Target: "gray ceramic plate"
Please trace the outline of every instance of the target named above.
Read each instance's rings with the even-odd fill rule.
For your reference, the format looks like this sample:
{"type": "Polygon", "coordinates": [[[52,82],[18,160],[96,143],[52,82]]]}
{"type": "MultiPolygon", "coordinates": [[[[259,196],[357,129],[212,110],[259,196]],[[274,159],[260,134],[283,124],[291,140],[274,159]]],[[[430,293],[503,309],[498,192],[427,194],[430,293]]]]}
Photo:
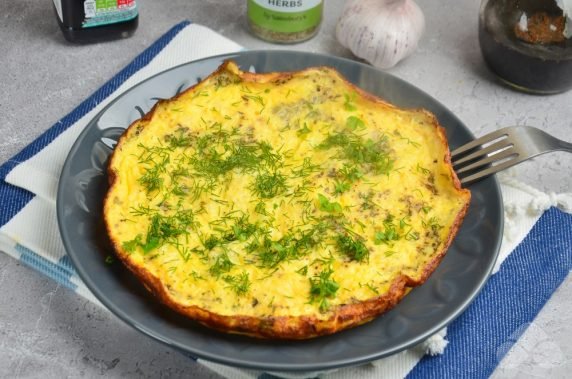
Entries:
{"type": "Polygon", "coordinates": [[[118,317],[143,333],[194,356],[226,364],[266,370],[312,371],[329,369],[366,362],[393,354],[422,341],[444,327],[462,312],[475,297],[488,277],[496,259],[501,239],[503,226],[501,193],[496,179],[490,178],[471,186],[473,199],[467,216],[445,259],[427,282],[413,291],[392,311],[365,325],[333,335],[302,342],[264,341],[214,332],[180,316],[158,303],[120,263],[106,264],[105,257],[113,253],[107,242],[101,214],[102,200],[107,188],[106,161],[123,129],[150,109],[158,98],[169,98],[215,70],[224,59],[233,58],[244,70],[254,67],[257,72],[297,70],[310,66],[325,65],[334,67],[358,86],[402,107],[423,107],[433,112],[447,132],[450,144],[454,148],[474,138],[459,119],[438,102],[412,85],[369,66],[339,58],[292,51],[251,51],[209,58],[182,65],[157,75],[137,85],[120,96],[93,119],[79,137],[72,149],[62,171],[57,200],[57,214],[64,245],[79,275],[98,299],[118,317]]]}

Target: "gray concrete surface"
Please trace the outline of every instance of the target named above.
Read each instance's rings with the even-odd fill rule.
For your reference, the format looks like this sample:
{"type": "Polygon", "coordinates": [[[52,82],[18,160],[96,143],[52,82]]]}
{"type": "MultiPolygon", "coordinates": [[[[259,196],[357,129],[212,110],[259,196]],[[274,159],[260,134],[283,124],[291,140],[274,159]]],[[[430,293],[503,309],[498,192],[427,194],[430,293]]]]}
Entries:
{"type": "MultiPolygon", "coordinates": [[[[289,46],[272,45],[252,37],[245,28],[245,0],[178,0],[162,1],[140,0],[140,26],[132,38],[116,42],[84,46],[72,46],[65,42],[58,27],[50,0],[0,1],[0,162],[4,162],[68,112],[173,25],[185,18],[206,25],[250,49],[285,48],[326,53],[348,57],[352,55],[336,43],[333,30],[343,4],[341,0],[327,0],[324,25],[317,37],[305,43],[289,46]]],[[[138,377],[218,377],[181,354],[136,332],[109,313],[0,253],[0,377],[13,378],[138,377]]],[[[478,135],[502,126],[526,124],[540,127],[561,138],[572,140],[572,92],[544,97],[521,94],[501,86],[487,70],[480,56],[477,39],[477,18],[479,1],[418,1],[426,14],[427,28],[417,52],[390,72],[418,86],[445,104],[478,135]]],[[[501,364],[496,377],[567,377],[572,367],[572,353],[569,342],[572,337],[571,316],[572,279],[568,279],[533,324],[557,354],[557,359],[543,359],[546,344],[530,345],[526,353],[501,364]]],[[[516,175],[522,180],[546,191],[568,192],[572,190],[572,155],[554,153],[526,163],[515,169],[516,175]]]]}

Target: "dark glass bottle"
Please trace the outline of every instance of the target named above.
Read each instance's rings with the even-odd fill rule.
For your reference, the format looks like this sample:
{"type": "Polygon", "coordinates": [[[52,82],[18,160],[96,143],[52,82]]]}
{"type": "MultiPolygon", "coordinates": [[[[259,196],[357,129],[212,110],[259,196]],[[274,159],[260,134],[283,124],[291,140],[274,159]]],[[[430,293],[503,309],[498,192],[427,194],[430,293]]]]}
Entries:
{"type": "Polygon", "coordinates": [[[138,26],[138,12],[136,0],[53,0],[59,25],[67,41],[79,43],[87,43],[107,41],[117,39],[126,38],[132,35],[138,26]]]}
{"type": "Polygon", "coordinates": [[[479,24],[479,39],[482,54],[487,65],[500,79],[514,88],[522,91],[539,94],[549,94],[562,92],[572,88],[572,28],[571,15],[566,15],[554,0],[483,0],[481,6],[479,24]]]}

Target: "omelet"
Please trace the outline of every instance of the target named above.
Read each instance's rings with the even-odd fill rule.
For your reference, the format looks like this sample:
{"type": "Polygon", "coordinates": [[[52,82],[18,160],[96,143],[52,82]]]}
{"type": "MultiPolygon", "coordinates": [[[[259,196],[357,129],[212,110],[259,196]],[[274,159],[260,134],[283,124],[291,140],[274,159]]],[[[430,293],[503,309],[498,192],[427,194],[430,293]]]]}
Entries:
{"type": "Polygon", "coordinates": [[[104,219],[117,256],[163,304],[204,325],[226,332],[273,339],[304,339],[333,333],[368,322],[396,305],[412,287],[422,284],[439,264],[459,228],[470,201],[470,191],[461,188],[451,164],[445,133],[431,113],[421,109],[400,109],[352,85],[331,67],[315,67],[295,72],[254,73],[242,72],[234,62],[227,61],[206,79],[171,99],[159,101],[147,115],[131,124],[120,139],[109,162],[108,172],[110,187],[104,202],[104,219]]]}

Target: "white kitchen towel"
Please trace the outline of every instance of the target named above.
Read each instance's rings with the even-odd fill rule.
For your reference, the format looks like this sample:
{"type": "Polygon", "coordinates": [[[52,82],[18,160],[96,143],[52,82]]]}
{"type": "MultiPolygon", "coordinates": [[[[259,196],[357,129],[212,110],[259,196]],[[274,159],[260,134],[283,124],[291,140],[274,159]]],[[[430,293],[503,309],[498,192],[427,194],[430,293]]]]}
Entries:
{"type": "MultiPolygon", "coordinates": [[[[572,217],[556,208],[572,211],[572,194],[545,194],[529,187],[506,175],[501,180],[505,209],[505,232],[496,274],[489,281],[477,299],[464,314],[450,325],[447,338],[444,330],[416,347],[390,357],[365,365],[324,373],[264,373],[226,366],[198,359],[198,362],[225,376],[234,378],[309,377],[318,375],[329,378],[343,378],[357,375],[361,377],[380,378],[423,377],[428,375],[488,377],[515,341],[514,332],[531,321],[572,268],[572,217]],[[527,307],[516,312],[508,306],[518,300],[515,291],[527,307]],[[543,249],[551,253],[553,261],[535,259],[543,249]],[[507,317],[501,312],[508,309],[518,317],[507,317]],[[532,288],[540,277],[543,285],[532,288]],[[486,329],[495,330],[496,334],[489,333],[486,329]]],[[[0,250],[58,281],[94,302],[99,303],[76,274],[66,254],[60,238],[56,219],[55,202],[60,172],[67,154],[79,134],[96,114],[118,95],[139,82],[155,74],[177,65],[208,56],[242,50],[241,46],[200,25],[184,22],[175,26],[101,88],[12,159],[0,166],[0,250]]]]}

